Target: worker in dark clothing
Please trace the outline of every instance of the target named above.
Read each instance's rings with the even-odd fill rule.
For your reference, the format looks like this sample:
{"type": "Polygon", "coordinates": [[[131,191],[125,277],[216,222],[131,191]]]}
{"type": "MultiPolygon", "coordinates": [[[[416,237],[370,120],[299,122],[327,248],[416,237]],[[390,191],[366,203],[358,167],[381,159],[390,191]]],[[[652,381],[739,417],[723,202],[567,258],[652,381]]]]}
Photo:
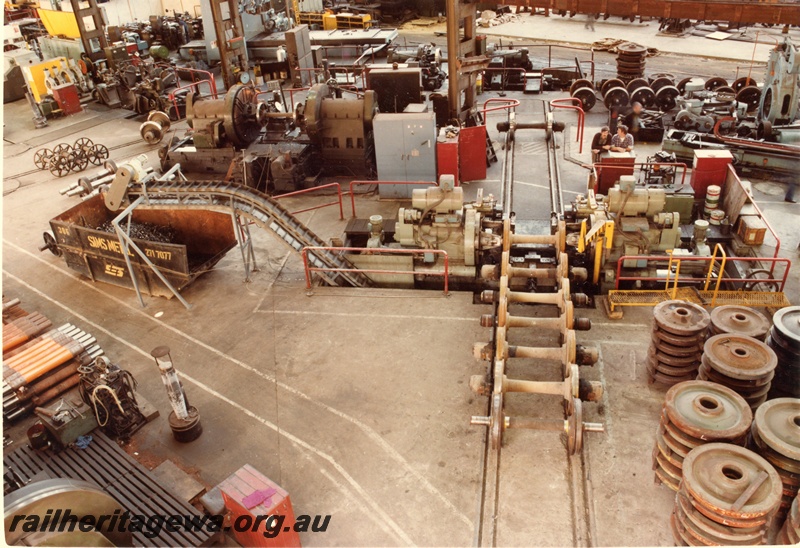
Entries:
{"type": "Polygon", "coordinates": [[[591,145],[592,157],[592,163],[598,163],[599,161],[601,152],[610,150],[611,146],[611,138],[609,126],[602,127],[600,132],[594,135],[591,145]]]}
{"type": "Polygon", "coordinates": [[[622,124],[628,127],[628,132],[632,135],[634,139],[638,139],[638,133],[643,124],[641,119],[643,112],[643,107],[639,102],[635,102],[631,105],[632,109],[622,120],[622,124]]]}
{"type": "Polygon", "coordinates": [[[790,203],[796,203],[795,194],[796,189],[799,184],[794,180],[790,182],[786,192],[784,201],[790,203]]]}

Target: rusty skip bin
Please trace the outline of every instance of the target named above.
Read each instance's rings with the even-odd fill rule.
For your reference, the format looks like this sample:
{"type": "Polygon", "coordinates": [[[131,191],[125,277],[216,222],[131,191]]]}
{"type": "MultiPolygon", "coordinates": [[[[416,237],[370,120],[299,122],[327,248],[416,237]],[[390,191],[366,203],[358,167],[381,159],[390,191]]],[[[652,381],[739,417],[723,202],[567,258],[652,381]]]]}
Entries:
{"type": "MultiPolygon", "coordinates": [[[[133,211],[132,222],[141,225],[138,230],[131,233],[136,244],[177,290],[187,286],[201,274],[213,268],[236,243],[231,216],[223,213],[199,210],[141,210],[133,211]],[[149,232],[161,242],[136,237],[137,233],[145,234],[149,232]],[[165,242],[162,234],[168,234],[171,242],[165,242]],[[141,230],[142,225],[149,230],[141,230]]],[[[133,282],[123,254],[123,248],[116,234],[97,229],[107,225],[117,215],[106,208],[101,195],[86,200],[49,221],[53,235],[45,234],[45,243],[51,242],[50,250],[63,257],[70,268],[91,279],[133,289],[133,282]]],[[[144,261],[130,248],[128,253],[132,268],[142,291],[152,296],[164,296],[170,298],[174,295],[144,261]]]]}

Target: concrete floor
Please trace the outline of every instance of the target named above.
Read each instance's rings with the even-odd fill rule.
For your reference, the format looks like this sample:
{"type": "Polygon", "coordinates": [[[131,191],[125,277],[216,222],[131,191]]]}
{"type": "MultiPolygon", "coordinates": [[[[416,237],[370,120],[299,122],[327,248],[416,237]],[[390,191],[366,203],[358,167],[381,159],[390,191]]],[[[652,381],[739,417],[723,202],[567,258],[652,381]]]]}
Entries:
{"type": "MultiPolygon", "coordinates": [[[[468,425],[470,416],[485,414],[486,400],[471,394],[467,382],[485,366],[472,358],[472,344],[490,337],[477,321],[490,307],[472,304],[472,294],[413,291],[318,288],[306,295],[300,259],[269,234],[254,230],[255,251],[261,270],[246,284],[240,256],[234,251],[182,293],[194,307],[188,311],[175,299],[146,298],[142,309],[133,292],[79,278],[58,257],[36,251],[49,219],[78,202],[56,192],[78,178],[77,173],[59,180],[32,167],[31,156],[39,147],[85,136],[107,145],[115,162],[146,152],[155,160],[155,150],[138,139],[138,119],[126,119],[126,112],[93,110],[33,131],[28,107],[20,101],[4,108],[3,293],[50,317],[56,325],[70,321],[93,333],[111,358],[136,376],[141,393],[163,413],[135,436],[131,449],[152,466],[169,457],[213,486],[247,462],[289,490],[297,514],[332,514],[328,532],[300,535],[304,545],[471,545],[476,519],[484,429],[468,425]],[[202,413],[204,436],[187,446],[173,443],[165,418],[170,406],[149,350],[168,344],[191,401],[202,413]]],[[[569,459],[557,433],[509,430],[503,455],[498,544],[512,546],[608,546],[673,545],[668,523],[673,501],[672,491],[654,485],[649,461],[665,388],[647,383],[644,359],[649,341],[651,309],[627,309],[623,321],[609,322],[600,310],[579,310],[594,321],[592,331],[579,333],[579,343],[599,343],[602,359],[594,368],[582,368],[581,377],[605,382],[606,394],[601,404],[585,404],[585,420],[606,423],[606,434],[588,434],[583,456],[569,459]],[[588,481],[576,491],[573,471],[582,470],[588,481]]],[[[543,149],[535,132],[521,132],[517,168],[517,210],[523,220],[549,217],[543,149]]],[[[784,203],[781,184],[754,181],[755,195],[783,239],[781,256],[796,258],[799,207],[784,203]]],[[[544,418],[561,418],[559,399],[513,395],[508,398],[509,412],[544,418]]],[[[334,207],[299,216],[322,237],[340,236],[345,227],[334,207]]],[[[513,360],[508,371],[525,378],[556,380],[557,367],[513,360]]],[[[566,200],[583,189],[587,172],[572,161],[561,162],[566,200]]],[[[359,197],[359,216],[394,213],[401,204],[359,197]]],[[[467,193],[499,191],[500,164],[494,164],[485,181],[467,184],[467,193]]],[[[541,117],[541,100],[563,95],[521,96],[520,116],[541,117]]],[[[574,114],[558,112],[557,117],[571,123],[563,154],[587,162],[576,150],[574,114]]],[[[605,110],[599,107],[587,117],[586,143],[604,122],[605,110]]],[[[554,309],[516,306],[511,314],[555,314],[554,309]]],[[[787,290],[791,301],[798,302],[800,277],[794,275],[787,290]]],[[[535,344],[533,334],[514,334],[514,343],[535,344]]],[[[6,429],[20,444],[25,437],[22,425],[6,429]]],[[[640,157],[657,149],[637,146],[640,157]]],[[[304,206],[326,200],[310,197],[304,206]]]]}

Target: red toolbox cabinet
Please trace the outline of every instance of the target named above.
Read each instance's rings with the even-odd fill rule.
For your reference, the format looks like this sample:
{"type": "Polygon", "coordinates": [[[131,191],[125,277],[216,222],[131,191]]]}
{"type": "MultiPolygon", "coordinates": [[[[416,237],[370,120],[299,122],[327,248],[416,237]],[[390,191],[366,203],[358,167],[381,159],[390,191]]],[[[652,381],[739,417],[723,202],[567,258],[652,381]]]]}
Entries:
{"type": "Polygon", "coordinates": [[[733,162],[733,155],[727,150],[694,150],[693,168],[691,178],[691,186],[695,192],[695,200],[701,200],[705,199],[707,192],[707,188],[712,185],[716,185],[724,188],[724,184],[727,177],[728,167],[733,162]]]}
{"type": "Polygon", "coordinates": [[[245,465],[217,486],[222,493],[226,509],[231,512],[231,533],[239,544],[246,547],[301,547],[298,533],[294,531],[295,518],[289,494],[278,485],[249,465],[245,465]],[[273,538],[268,538],[264,534],[267,530],[266,520],[260,522],[256,531],[251,531],[258,516],[272,516],[274,515],[285,516],[281,526],[282,530],[273,538]],[[242,500],[256,491],[273,489],[277,492],[262,503],[252,508],[247,508],[242,500]],[[241,524],[250,522],[250,530],[238,532],[233,527],[237,519],[246,515],[251,519],[241,518],[241,524]]]}
{"type": "Polygon", "coordinates": [[[68,83],[53,87],[52,89],[52,93],[55,100],[61,110],[67,115],[77,113],[82,111],[79,94],[74,83],[68,83]]]}
{"type": "Polygon", "coordinates": [[[454,176],[456,186],[458,186],[460,181],[459,165],[460,163],[459,156],[459,138],[458,134],[448,137],[444,128],[441,131],[437,139],[437,181],[445,174],[454,176]]]}

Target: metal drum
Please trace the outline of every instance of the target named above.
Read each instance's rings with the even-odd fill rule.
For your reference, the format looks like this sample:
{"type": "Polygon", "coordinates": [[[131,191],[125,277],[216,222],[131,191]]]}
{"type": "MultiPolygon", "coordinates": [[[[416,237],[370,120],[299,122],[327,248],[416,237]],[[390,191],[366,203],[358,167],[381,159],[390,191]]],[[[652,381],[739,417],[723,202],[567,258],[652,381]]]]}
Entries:
{"type": "Polygon", "coordinates": [[[648,355],[647,368],[651,382],[673,385],[681,382],[695,379],[700,363],[707,328],[710,323],[710,315],[705,309],[697,305],[682,301],[674,300],[661,303],[654,308],[654,323],[650,349],[648,355]]]}
{"type": "Polygon", "coordinates": [[[677,545],[760,545],[766,543],[767,529],[771,523],[771,517],[781,501],[781,481],[776,471],[766,460],[750,450],[728,443],[709,443],[693,449],[686,457],[683,464],[683,479],[677,494],[671,524],[674,540],[677,545]]]}
{"type": "Polygon", "coordinates": [[[780,477],[783,484],[783,495],[777,518],[783,520],[788,513],[793,499],[797,497],[800,480],[800,399],[792,398],[780,398],[767,401],[757,409],[752,427],[749,447],[773,465],[780,477]]]}
{"type": "Polygon", "coordinates": [[[720,383],[732,389],[743,396],[753,410],[766,401],[777,363],[777,358],[774,351],[764,343],[751,337],[731,334],[720,334],[710,338],[705,342],[701,365],[697,379],[720,383]]]}
{"type": "Polygon", "coordinates": [[[716,307],[711,313],[711,325],[709,331],[711,336],[727,333],[748,336],[764,342],[771,325],[766,316],[750,307],[734,305],[716,307]]]}
{"type": "Polygon", "coordinates": [[[773,315],[773,326],[769,333],[767,343],[778,356],[778,364],[769,394],[769,398],[787,397],[800,398],[800,306],[790,306],[781,309],[773,315]]]}
{"type": "Polygon", "coordinates": [[[746,401],[734,391],[719,384],[700,381],[686,381],[671,387],[666,395],[653,454],[653,466],[656,483],[662,483],[677,492],[682,475],[683,461],[691,450],[703,444],[714,442],[725,442],[741,445],[745,444],[753,417],[752,411],[746,401]]]}

